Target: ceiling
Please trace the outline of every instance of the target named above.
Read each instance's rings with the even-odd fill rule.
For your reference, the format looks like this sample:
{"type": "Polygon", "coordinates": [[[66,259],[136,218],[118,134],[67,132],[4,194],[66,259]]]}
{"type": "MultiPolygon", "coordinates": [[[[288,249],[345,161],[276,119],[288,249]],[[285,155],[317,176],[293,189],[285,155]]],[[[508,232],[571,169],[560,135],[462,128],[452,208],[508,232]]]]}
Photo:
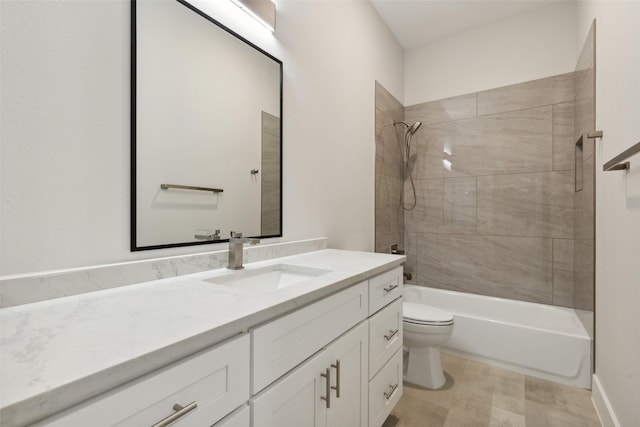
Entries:
{"type": "Polygon", "coordinates": [[[370,0],[386,24],[394,34],[399,42],[406,51],[426,44],[432,41],[476,27],[484,25],[559,1],[568,0],[370,0]]]}

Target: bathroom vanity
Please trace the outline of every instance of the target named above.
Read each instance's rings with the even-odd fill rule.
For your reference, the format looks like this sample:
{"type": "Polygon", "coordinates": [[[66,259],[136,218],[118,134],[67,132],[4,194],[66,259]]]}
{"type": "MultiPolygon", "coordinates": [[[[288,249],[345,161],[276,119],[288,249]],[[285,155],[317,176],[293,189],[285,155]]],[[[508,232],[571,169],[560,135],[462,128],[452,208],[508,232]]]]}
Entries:
{"type": "Polygon", "coordinates": [[[245,269],[237,272],[220,269],[7,308],[0,310],[3,325],[1,418],[6,426],[167,426],[265,427],[270,426],[381,426],[402,393],[402,256],[325,249],[309,253],[247,264],[245,269]]]}

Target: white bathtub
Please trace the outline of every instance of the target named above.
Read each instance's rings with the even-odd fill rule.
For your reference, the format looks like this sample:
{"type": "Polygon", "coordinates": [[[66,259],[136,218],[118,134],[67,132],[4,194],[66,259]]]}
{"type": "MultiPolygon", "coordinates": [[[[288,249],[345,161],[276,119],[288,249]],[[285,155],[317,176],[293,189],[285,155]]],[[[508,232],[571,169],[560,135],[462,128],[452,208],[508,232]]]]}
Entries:
{"type": "Polygon", "coordinates": [[[591,339],[573,309],[431,288],[405,284],[404,297],[406,301],[422,302],[451,312],[454,316],[454,328],[452,337],[443,350],[447,352],[485,363],[553,381],[585,388],[591,388],[591,339]]]}

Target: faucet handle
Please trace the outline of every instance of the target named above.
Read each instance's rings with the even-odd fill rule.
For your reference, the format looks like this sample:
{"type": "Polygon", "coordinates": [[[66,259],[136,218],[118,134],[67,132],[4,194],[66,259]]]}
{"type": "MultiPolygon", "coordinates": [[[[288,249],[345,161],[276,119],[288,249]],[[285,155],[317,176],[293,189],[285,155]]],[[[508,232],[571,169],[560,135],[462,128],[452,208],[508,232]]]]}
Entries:
{"type": "Polygon", "coordinates": [[[233,238],[242,238],[242,234],[243,233],[239,232],[230,231],[230,237],[233,238]]]}

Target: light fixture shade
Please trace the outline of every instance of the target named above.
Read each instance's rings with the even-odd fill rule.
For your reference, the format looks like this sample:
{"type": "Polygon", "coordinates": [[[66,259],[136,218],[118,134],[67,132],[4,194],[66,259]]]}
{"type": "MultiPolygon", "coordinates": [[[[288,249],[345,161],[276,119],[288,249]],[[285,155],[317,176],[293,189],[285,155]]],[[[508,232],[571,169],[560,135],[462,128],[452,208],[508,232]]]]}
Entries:
{"type": "Polygon", "coordinates": [[[276,17],[276,5],[270,0],[231,0],[237,5],[272,31],[275,31],[276,17]]]}

